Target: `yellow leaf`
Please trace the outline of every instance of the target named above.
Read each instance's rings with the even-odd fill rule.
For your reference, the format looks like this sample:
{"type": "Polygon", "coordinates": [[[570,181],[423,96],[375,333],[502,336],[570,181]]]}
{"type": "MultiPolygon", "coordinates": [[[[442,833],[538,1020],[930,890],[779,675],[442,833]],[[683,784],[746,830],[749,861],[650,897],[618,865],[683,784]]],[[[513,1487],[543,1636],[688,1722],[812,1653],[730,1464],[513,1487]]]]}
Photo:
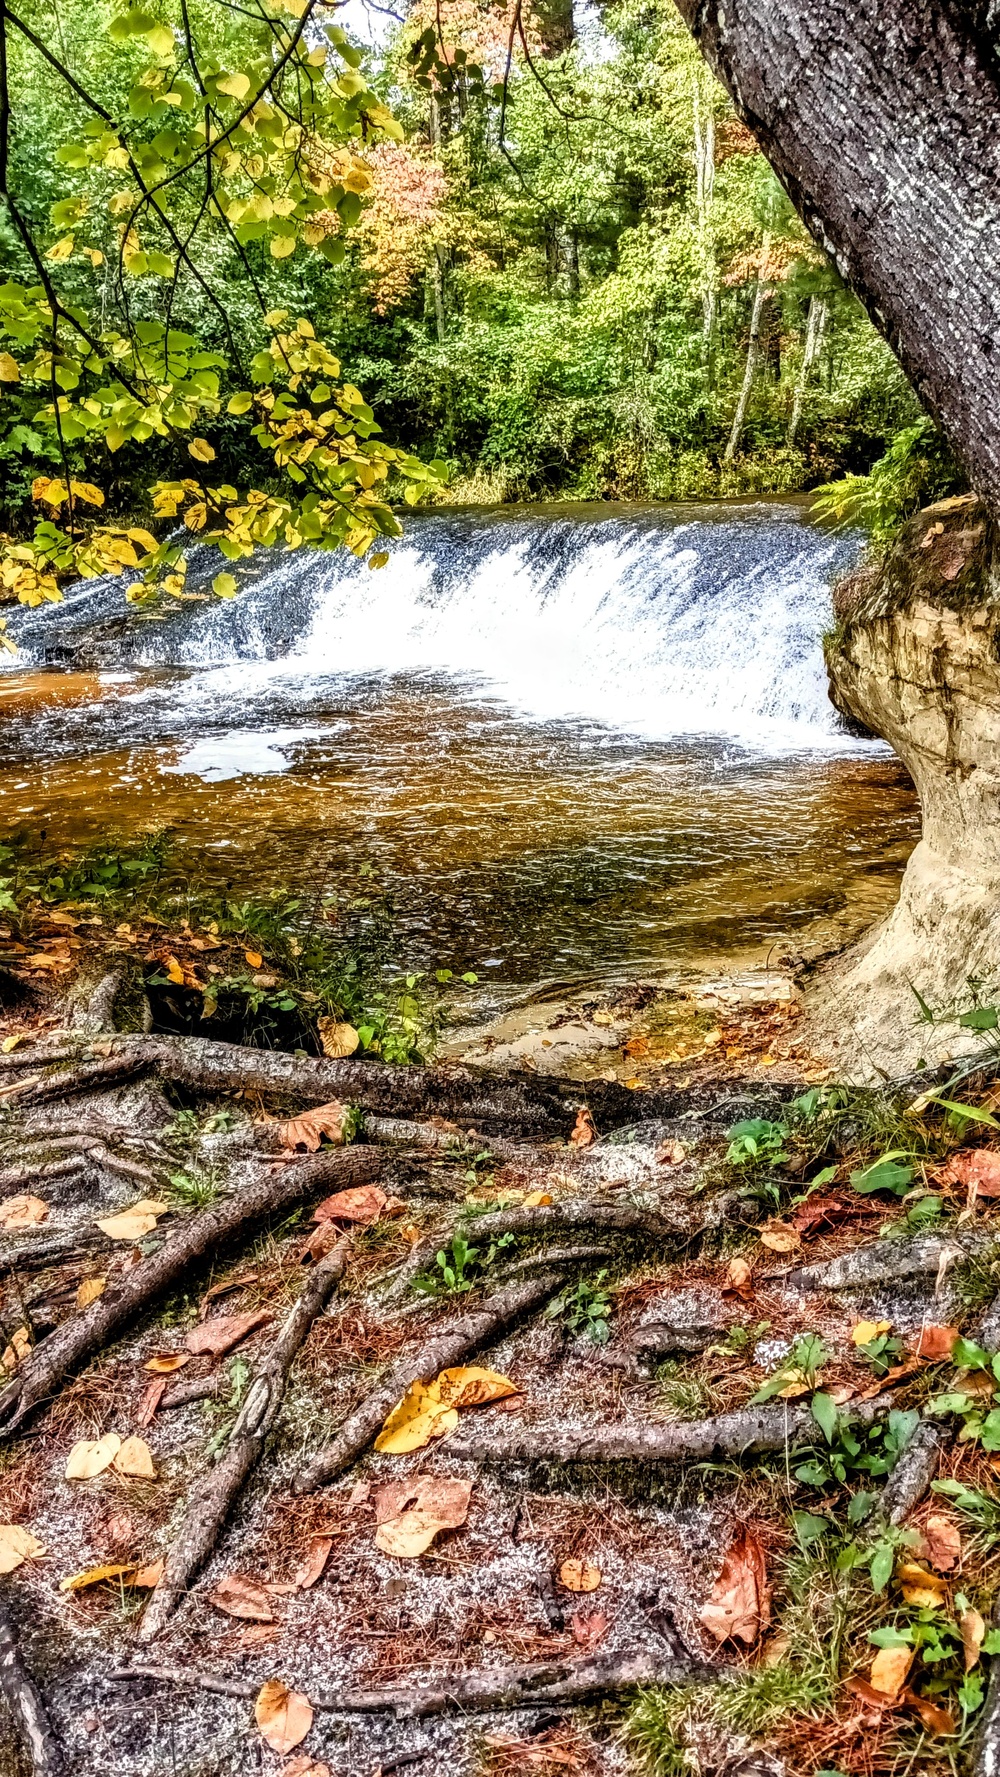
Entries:
{"type": "Polygon", "coordinates": [[[25,1559],[38,1559],[47,1553],[46,1547],[29,1531],[22,1525],[0,1525],[0,1574],[5,1574],[13,1571],[22,1564],[25,1559]]]}
{"type": "Polygon", "coordinates": [[[75,1300],[76,1306],[81,1309],[88,1307],[105,1292],[107,1282],[106,1278],[94,1277],[82,1280],[77,1290],[75,1300]]]}
{"type": "Polygon", "coordinates": [[[873,1689],[894,1700],[899,1694],[907,1678],[914,1656],[914,1649],[906,1645],[881,1648],[877,1653],[870,1668],[870,1682],[873,1689]]]}
{"type": "Polygon", "coordinates": [[[594,1564],[584,1560],[571,1558],[563,1562],[559,1569],[558,1576],[561,1584],[570,1591],[587,1593],[598,1589],[602,1582],[602,1571],[594,1564]]]}
{"type": "Polygon", "coordinates": [[[460,1408],[483,1404],[518,1393],[518,1387],[503,1375],[478,1366],[462,1366],[441,1371],[436,1382],[442,1401],[460,1408]]]}
{"type": "Polygon", "coordinates": [[[18,1044],[26,1040],[25,1034],[21,1033],[5,1037],[0,1045],[0,1052],[5,1053],[10,1053],[16,1048],[18,1044]]]}
{"type": "Polygon", "coordinates": [[[72,478],[70,482],[70,489],[72,494],[90,504],[100,506],[104,504],[104,494],[97,486],[72,478]]]}
{"type": "Polygon", "coordinates": [[[245,953],[245,960],[251,968],[258,968],[262,965],[263,959],[261,954],[248,949],[245,953]]]}
{"type": "Polygon", "coordinates": [[[97,1440],[79,1439],[69,1454],[64,1477],[69,1480],[94,1478],[112,1465],[122,1446],[122,1441],[118,1434],[112,1432],[97,1440]]]}
{"type": "Polygon", "coordinates": [[[249,93],[251,85],[249,77],[244,73],[232,73],[217,79],[216,84],[217,91],[238,100],[242,100],[249,93]]]}
{"type": "Polygon", "coordinates": [[[853,1343],[857,1346],[868,1344],[873,1340],[891,1331],[892,1321],[860,1321],[853,1327],[851,1335],[853,1343]]]}
{"type": "Polygon", "coordinates": [[[155,1200],[145,1200],[111,1217],[97,1219],[95,1225],[112,1239],[133,1242],[142,1238],[155,1228],[158,1218],[168,1211],[169,1205],[155,1200]]]}
{"type": "Polygon", "coordinates": [[[332,1058],[344,1058],[354,1053],[359,1046],[360,1038],[358,1032],[350,1023],[337,1021],[331,1017],[321,1017],[317,1022],[322,1047],[325,1055],[332,1058]]]}
{"type": "Polygon", "coordinates": [[[157,25],[145,32],[146,39],[155,55],[159,57],[165,57],[171,55],[175,46],[174,34],[164,25],[157,25]]]}
{"type": "Polygon", "coordinates": [[[150,1449],[145,1440],[137,1436],[130,1436],[122,1444],[113,1461],[113,1466],[118,1473],[129,1477],[155,1479],[156,1473],[150,1449]]]}
{"type": "Polygon", "coordinates": [[[214,460],[216,453],[206,440],[200,438],[196,438],[188,444],[188,453],[197,460],[204,463],[208,463],[214,460]]]}
{"type": "Polygon", "coordinates": [[[382,568],[389,562],[389,552],[383,550],[373,553],[369,558],[368,565],[371,570],[377,570],[382,568]]]}
{"type": "Polygon", "coordinates": [[[291,1751],[309,1734],[313,1719],[313,1708],[303,1694],[289,1689],[281,1680],[269,1679],[262,1687],[255,1702],[255,1719],[264,1739],[273,1750],[282,1755],[291,1751]]]}
{"type": "Polygon", "coordinates": [[[107,1580],[123,1578],[134,1573],[134,1565],[126,1564],[109,1564],[92,1568],[75,1575],[64,1578],[60,1583],[60,1591],[67,1592],[80,1590],[107,1580]]]}
{"type": "Polygon", "coordinates": [[[773,1223],[760,1234],[761,1243],[766,1247],[780,1254],[787,1254],[797,1249],[801,1244],[801,1237],[795,1229],[780,1223],[773,1223]]]}
{"type": "Polygon", "coordinates": [[[0,352],[0,381],[11,382],[16,382],[20,380],[20,368],[17,362],[9,352],[0,352]]]}
{"type": "Polygon", "coordinates": [[[455,1408],[441,1401],[436,1382],[426,1386],[414,1381],[403,1398],[388,1416],[375,1442],[375,1449],[388,1454],[401,1454],[424,1447],[436,1438],[448,1435],[459,1424],[459,1414],[455,1408]]]}
{"type": "Polygon", "coordinates": [[[522,1201],[522,1207],[536,1207],[551,1206],[554,1200],[548,1192],[537,1190],[526,1195],[522,1201]]]}
{"type": "Polygon", "coordinates": [[[141,527],[132,527],[128,531],[129,538],[138,543],[149,553],[154,552],[158,547],[157,541],[153,535],[141,527]]]}
{"type": "Polygon", "coordinates": [[[67,260],[71,255],[74,249],[74,238],[71,234],[63,237],[48,250],[45,256],[51,261],[57,263],[67,260]]]}
{"type": "Polygon", "coordinates": [[[185,1366],[190,1360],[190,1353],[166,1353],[155,1355],[145,1362],[143,1368],[147,1371],[156,1374],[170,1374],[185,1366]]]}
{"type": "Polygon", "coordinates": [[[237,581],[231,573],[222,572],[215,576],[212,582],[212,588],[217,597],[226,599],[231,598],[235,595],[238,589],[237,581]]]}
{"type": "Polygon", "coordinates": [[[282,234],[284,235],[272,235],[270,239],[270,250],[271,256],[277,259],[285,259],[295,252],[296,240],[294,235],[282,234]]]}
{"type": "Polygon", "coordinates": [[[898,1569],[896,1577],[906,1602],[921,1608],[939,1608],[943,1602],[948,1589],[948,1583],[946,1579],[921,1567],[915,1563],[903,1563],[898,1569]]]}
{"type": "Polygon", "coordinates": [[[184,985],[184,973],[183,969],[174,956],[167,956],[165,963],[166,973],[171,981],[178,985],[184,985]]]}
{"type": "Polygon", "coordinates": [[[29,1335],[27,1327],[23,1326],[15,1330],[0,1359],[0,1369],[6,1372],[12,1372],[26,1358],[31,1348],[29,1335]]]}

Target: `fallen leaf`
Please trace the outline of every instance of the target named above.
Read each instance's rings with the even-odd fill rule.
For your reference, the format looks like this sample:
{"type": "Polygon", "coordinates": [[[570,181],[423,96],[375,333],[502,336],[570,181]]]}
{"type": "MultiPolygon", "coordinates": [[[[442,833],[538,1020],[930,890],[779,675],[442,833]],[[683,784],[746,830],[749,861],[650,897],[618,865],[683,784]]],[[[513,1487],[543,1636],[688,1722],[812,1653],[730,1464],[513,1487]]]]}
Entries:
{"type": "Polygon", "coordinates": [[[365,1224],[374,1223],[382,1213],[388,1201],[386,1193],[376,1186],[369,1185],[344,1190],[333,1194],[321,1202],[314,1211],[312,1219],[316,1222],[334,1220],[365,1224]]]}
{"type": "Polygon", "coordinates": [[[122,1446],[122,1441],[118,1434],[112,1432],[97,1440],[80,1439],[73,1447],[69,1455],[65,1471],[65,1478],[69,1480],[93,1478],[110,1468],[122,1446]]]}
{"type": "Polygon", "coordinates": [[[303,1243],[299,1251],[299,1263],[318,1262],[330,1251],[340,1237],[339,1225],[331,1221],[324,1221],[317,1226],[303,1243]]]}
{"type": "Polygon", "coordinates": [[[750,1263],[745,1258],[736,1257],[731,1260],[727,1268],[725,1285],[722,1292],[724,1298],[734,1296],[745,1301],[751,1299],[754,1293],[750,1263]]]}
{"type": "Polygon", "coordinates": [[[0,1574],[10,1573],[22,1564],[25,1559],[38,1559],[47,1553],[46,1546],[22,1525],[0,1524],[0,1574]]]}
{"type": "Polygon", "coordinates": [[[851,1337],[855,1347],[870,1343],[875,1339],[890,1332],[892,1327],[892,1321],[860,1321],[852,1328],[851,1337]]]}
{"type": "Polygon", "coordinates": [[[212,1302],[222,1296],[233,1292],[259,1280],[260,1274],[258,1270],[252,1269],[229,1277],[214,1285],[204,1292],[199,1302],[199,1320],[207,1318],[209,1308],[212,1302]]]}
{"type": "Polygon", "coordinates": [[[450,1434],[458,1424],[458,1409],[497,1400],[520,1391],[505,1377],[477,1366],[461,1366],[443,1371],[428,1385],[415,1381],[387,1418],[375,1442],[375,1449],[385,1453],[398,1454],[425,1447],[432,1439],[450,1434]]]}
{"type": "Polygon", "coordinates": [[[701,1622],[719,1644],[737,1638],[752,1647],[769,1620],[770,1599],[765,1556],[761,1545],[746,1527],[742,1527],[736,1534],[708,1600],[699,1613],[701,1622]]]}
{"type": "Polygon", "coordinates": [[[82,1280],[76,1292],[75,1301],[76,1307],[82,1309],[89,1306],[103,1295],[107,1286],[107,1278],[93,1277],[82,1280]]]}
{"type": "Polygon", "coordinates": [[[0,1358],[0,1368],[5,1372],[13,1372],[28,1355],[31,1349],[30,1335],[26,1326],[21,1326],[12,1334],[10,1343],[6,1346],[0,1358]]]}
{"type": "Polygon", "coordinates": [[[466,1522],[472,1487],[471,1481],[419,1475],[404,1481],[388,1483],[377,1490],[375,1496],[376,1521],[375,1546],[385,1553],[407,1559],[419,1556],[428,1549],[439,1531],[460,1526],[466,1522]]]}
{"type": "Polygon", "coordinates": [[[569,1558],[562,1563],[558,1570],[559,1581],[566,1589],[576,1593],[587,1593],[595,1591],[602,1584],[603,1576],[601,1570],[594,1564],[583,1559],[569,1558]]]}
{"type": "Polygon", "coordinates": [[[224,1577],[213,1592],[206,1594],[209,1603],[228,1616],[262,1622],[271,1622],[275,1620],[271,1600],[263,1585],[243,1575],[235,1574],[224,1577]]]}
{"type": "Polygon", "coordinates": [[[155,1228],[159,1217],[169,1212],[169,1205],[157,1200],[144,1200],[124,1211],[110,1217],[97,1219],[95,1225],[112,1239],[133,1242],[142,1238],[155,1228]]]}
{"type": "Polygon", "coordinates": [[[674,1140],[663,1143],[656,1151],[656,1160],[658,1165],[679,1165],[685,1160],[687,1151],[681,1142],[674,1140]]]}
{"type": "Polygon", "coordinates": [[[325,1763],[314,1761],[309,1754],[295,1754],[281,1769],[278,1777],[332,1777],[329,1768],[325,1763]]]}
{"type": "Polygon", "coordinates": [[[160,1582],[165,1566],[165,1558],[161,1557],[154,1562],[141,1567],[136,1570],[131,1582],[134,1587],[141,1589],[153,1589],[160,1582]]]}
{"type": "Polygon", "coordinates": [[[579,1148],[586,1147],[593,1144],[596,1139],[596,1130],[589,1109],[583,1107],[578,1112],[574,1126],[568,1139],[569,1145],[579,1148]]]}
{"type": "Polygon", "coordinates": [[[25,1033],[18,1033],[4,1037],[0,1046],[0,1052],[5,1053],[11,1053],[21,1043],[27,1040],[25,1033]]]}
{"type": "Polygon", "coordinates": [[[174,955],[167,955],[163,960],[163,965],[170,981],[177,985],[184,986],[184,970],[174,955]]]}
{"type": "Polygon", "coordinates": [[[608,1628],[608,1618],[602,1611],[588,1612],[578,1612],[573,1615],[569,1626],[575,1643],[586,1649],[592,1649],[603,1640],[608,1628]]]}
{"type": "Polygon", "coordinates": [[[293,1150],[302,1146],[312,1153],[319,1149],[322,1135],[327,1135],[334,1145],[343,1145],[345,1127],[349,1118],[349,1107],[337,1101],[331,1101],[278,1125],[277,1133],[283,1147],[293,1150]]]}
{"type": "Polygon", "coordinates": [[[60,1581],[60,1590],[64,1592],[78,1591],[105,1581],[117,1579],[127,1584],[131,1583],[131,1577],[136,1572],[134,1564],[110,1564],[98,1566],[72,1576],[67,1577],[60,1581]]]}
{"type": "Polygon", "coordinates": [[[876,1654],[871,1666],[869,1678],[872,1688],[894,1702],[903,1688],[915,1656],[914,1648],[904,1645],[880,1648],[876,1654]]]}
{"type": "Polygon", "coordinates": [[[301,1693],[290,1689],[280,1679],[269,1679],[262,1687],[255,1702],[255,1719],[264,1739],[273,1750],[282,1754],[292,1751],[309,1733],[313,1719],[313,1710],[307,1698],[301,1693]]]}
{"type": "Polygon", "coordinates": [[[902,1694],[902,1701],[918,1713],[925,1731],[933,1738],[955,1734],[955,1722],[950,1713],[926,1698],[908,1688],[902,1694]]]}
{"type": "Polygon", "coordinates": [[[159,1375],[167,1375],[175,1372],[190,1362],[191,1353],[169,1353],[155,1354],[144,1363],[143,1367],[146,1371],[159,1375]]]}
{"type": "Polygon", "coordinates": [[[871,1708],[882,1711],[895,1710],[900,1706],[900,1700],[873,1688],[866,1679],[855,1676],[848,1679],[845,1686],[847,1691],[871,1708]]]}
{"type": "Polygon", "coordinates": [[[785,1254],[795,1251],[801,1244],[801,1236],[794,1228],[786,1224],[775,1222],[764,1229],[760,1234],[761,1243],[766,1247],[781,1254],[785,1254]]]}
{"type": "Polygon", "coordinates": [[[323,1051],[326,1056],[337,1059],[344,1058],[354,1053],[358,1048],[360,1041],[359,1033],[350,1023],[337,1021],[331,1017],[322,1017],[317,1020],[317,1026],[323,1051]]]}
{"type": "Polygon", "coordinates": [[[273,1643],[276,1639],[279,1632],[279,1625],[275,1622],[268,1624],[255,1623],[247,1625],[238,1634],[238,1645],[241,1650],[254,1647],[273,1643]]]}
{"type": "Polygon", "coordinates": [[[965,1670],[969,1671],[977,1664],[986,1630],[986,1625],[981,1613],[970,1607],[961,1615],[959,1622],[963,1645],[965,1670]]]}
{"type": "Polygon", "coordinates": [[[156,1479],[156,1473],[150,1449],[145,1440],[137,1436],[130,1436],[122,1442],[119,1450],[113,1460],[112,1467],[119,1473],[126,1477],[156,1479]]]}
{"type": "Polygon", "coordinates": [[[922,1568],[917,1563],[907,1562],[898,1567],[896,1577],[905,1600],[919,1608],[937,1608],[941,1606],[948,1588],[948,1582],[939,1575],[922,1568]]]}
{"type": "Polygon", "coordinates": [[[985,1149],[978,1149],[954,1155],[937,1177],[937,1183],[954,1183],[966,1189],[971,1187],[974,1195],[989,1198],[1000,1197],[1000,1151],[985,1149]]]}
{"type": "Polygon", "coordinates": [[[541,1190],[537,1190],[527,1194],[523,1199],[521,1207],[542,1207],[551,1206],[554,1200],[548,1192],[541,1190]]]}
{"type": "Polygon", "coordinates": [[[44,1200],[29,1194],[19,1194],[0,1201],[0,1226],[12,1230],[23,1229],[40,1224],[48,1218],[49,1206],[44,1200]]]}
{"type": "Polygon", "coordinates": [[[189,1352],[195,1355],[225,1355],[255,1331],[273,1320],[273,1315],[266,1309],[244,1315],[218,1316],[199,1324],[187,1334],[185,1342],[189,1352]]]}
{"type": "Polygon", "coordinates": [[[247,949],[244,953],[246,961],[250,967],[256,969],[260,968],[263,962],[263,957],[260,953],[247,949]]]}
{"type": "Polygon", "coordinates": [[[940,1573],[951,1572],[960,1564],[962,1553],[961,1533],[954,1520],[944,1515],[932,1514],[926,1521],[922,1533],[923,1547],[921,1551],[924,1558],[940,1573]]]}
{"type": "Polygon", "coordinates": [[[951,1326],[925,1323],[921,1328],[918,1340],[915,1347],[915,1355],[927,1361],[938,1361],[950,1359],[955,1341],[959,1336],[958,1328],[951,1326]]]}
{"type": "Polygon", "coordinates": [[[317,1535],[311,1539],[309,1552],[303,1565],[295,1577],[295,1585],[299,1590],[312,1588],[323,1575],[334,1541],[333,1536],[317,1535]]]}
{"type": "Polygon", "coordinates": [[[137,1417],[137,1422],[140,1428],[148,1427],[152,1422],[168,1385],[166,1377],[153,1377],[147,1386],[140,1401],[137,1417]]]}

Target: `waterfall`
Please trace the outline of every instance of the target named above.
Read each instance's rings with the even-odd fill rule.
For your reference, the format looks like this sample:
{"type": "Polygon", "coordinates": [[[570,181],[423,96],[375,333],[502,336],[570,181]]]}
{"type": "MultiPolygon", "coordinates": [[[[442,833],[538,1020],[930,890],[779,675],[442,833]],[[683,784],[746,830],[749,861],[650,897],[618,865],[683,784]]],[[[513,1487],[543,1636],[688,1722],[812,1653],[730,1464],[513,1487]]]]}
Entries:
{"type": "MultiPolygon", "coordinates": [[[[818,531],[797,502],[771,501],[710,507],[544,507],[408,515],[404,540],[393,546],[387,567],[374,572],[344,552],[261,555],[252,563],[241,597],[229,603],[191,603],[161,622],[123,618],[120,582],[95,582],[75,590],[65,605],[16,614],[10,626],[23,651],[10,667],[40,662],[121,667],[172,665],[199,669],[183,695],[266,702],[270,690],[285,707],[293,681],[308,706],[310,683],[371,674],[443,676],[464,695],[495,698],[532,719],[582,718],[653,739],[716,734],[768,752],[848,744],[827,696],[820,637],[830,621],[830,579],[857,557],[858,541],[818,531]]],[[[195,551],[192,582],[209,577],[219,563],[209,551],[195,551]]]]}

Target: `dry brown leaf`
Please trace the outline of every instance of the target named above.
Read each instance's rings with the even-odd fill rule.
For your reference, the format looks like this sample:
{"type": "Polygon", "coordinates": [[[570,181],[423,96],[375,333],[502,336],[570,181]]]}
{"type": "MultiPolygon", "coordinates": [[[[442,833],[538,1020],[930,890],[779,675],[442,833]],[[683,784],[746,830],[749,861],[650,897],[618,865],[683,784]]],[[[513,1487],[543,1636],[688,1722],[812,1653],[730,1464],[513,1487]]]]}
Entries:
{"type": "Polygon", "coordinates": [[[608,1628],[608,1617],[601,1611],[589,1612],[578,1611],[572,1617],[570,1627],[574,1642],[586,1649],[592,1649],[604,1639],[608,1628]]]}
{"type": "Polygon", "coordinates": [[[6,1346],[0,1358],[0,1369],[8,1373],[14,1371],[28,1355],[31,1349],[30,1337],[27,1326],[20,1326],[12,1335],[10,1343],[6,1346]]]}
{"type": "Polygon", "coordinates": [[[927,1519],[923,1529],[923,1541],[922,1556],[940,1573],[952,1572],[959,1564],[962,1556],[962,1545],[959,1527],[954,1520],[944,1515],[932,1514],[927,1519]]]}
{"type": "Polygon", "coordinates": [[[189,1352],[195,1355],[225,1355],[252,1333],[273,1320],[273,1316],[269,1311],[261,1310],[241,1316],[219,1316],[201,1323],[188,1333],[185,1342],[189,1352]]]}
{"type": "Polygon", "coordinates": [[[791,1226],[778,1222],[773,1222],[762,1231],[760,1237],[762,1245],[780,1254],[785,1254],[795,1251],[802,1243],[800,1234],[791,1226]]]}
{"type": "Polygon", "coordinates": [[[170,1206],[158,1200],[143,1200],[127,1210],[110,1217],[96,1219],[95,1225],[112,1239],[133,1242],[141,1239],[155,1228],[160,1217],[168,1212],[170,1206]]]}
{"type": "Polygon", "coordinates": [[[589,1593],[599,1588],[603,1578],[601,1571],[596,1565],[583,1559],[569,1558],[562,1563],[558,1570],[559,1581],[566,1589],[576,1593],[589,1593]]]}
{"type": "Polygon", "coordinates": [[[326,1056],[336,1059],[346,1058],[356,1051],[360,1042],[359,1032],[349,1023],[340,1021],[325,1015],[317,1020],[317,1026],[323,1051],[326,1056]]]}
{"type": "Polygon", "coordinates": [[[112,1432],[97,1440],[80,1439],[73,1447],[68,1457],[64,1477],[69,1480],[93,1478],[110,1468],[122,1447],[122,1440],[118,1434],[112,1432]]]}
{"type": "Polygon", "coordinates": [[[980,1613],[972,1608],[968,1608],[959,1619],[963,1645],[965,1670],[969,1671],[977,1664],[986,1630],[986,1624],[980,1613]]]}
{"type": "Polygon", "coordinates": [[[990,1198],[1000,1197],[1000,1151],[985,1149],[977,1149],[955,1155],[937,1176],[940,1183],[954,1183],[966,1189],[972,1188],[974,1195],[990,1198]]]}
{"type": "Polygon", "coordinates": [[[880,1648],[875,1656],[870,1671],[870,1682],[873,1689],[893,1701],[898,1697],[904,1686],[916,1653],[912,1647],[902,1645],[880,1648]]]}
{"type": "Polygon", "coordinates": [[[303,1243],[299,1251],[299,1263],[319,1262],[330,1251],[340,1237],[341,1230],[338,1224],[330,1221],[324,1221],[317,1226],[303,1243]]]}
{"type": "Polygon", "coordinates": [[[137,1436],[130,1436],[122,1442],[119,1450],[113,1460],[112,1467],[125,1477],[155,1479],[156,1473],[150,1449],[145,1440],[137,1436]]]}
{"type": "Polygon", "coordinates": [[[255,1702],[255,1719],[264,1739],[273,1750],[281,1754],[291,1752],[309,1733],[313,1719],[313,1710],[307,1698],[301,1693],[290,1689],[280,1679],[269,1679],[262,1687],[255,1702]]]}
{"type": "Polygon", "coordinates": [[[901,1563],[897,1571],[896,1578],[905,1600],[919,1608],[938,1608],[943,1604],[949,1583],[939,1575],[923,1568],[915,1562],[901,1563]]]}
{"type": "Polygon", "coordinates": [[[279,1633],[279,1625],[275,1622],[268,1624],[249,1624],[239,1631],[237,1642],[241,1650],[274,1643],[279,1633]]]}
{"type": "Polygon", "coordinates": [[[589,1108],[583,1107],[578,1112],[573,1129],[568,1139],[571,1146],[578,1148],[586,1147],[593,1144],[596,1139],[596,1131],[589,1108]]]}
{"type": "Polygon", "coordinates": [[[165,1557],[160,1557],[155,1562],[137,1568],[131,1582],[134,1587],[141,1589],[153,1589],[160,1582],[165,1566],[165,1557]]]}
{"type": "Polygon", "coordinates": [[[754,1294],[750,1263],[745,1259],[737,1256],[729,1262],[726,1275],[726,1283],[722,1291],[723,1297],[736,1296],[743,1300],[750,1300],[754,1294]]]}
{"type": "Polygon", "coordinates": [[[213,1592],[206,1594],[209,1603],[228,1616],[260,1622],[273,1622],[275,1618],[270,1597],[262,1584],[243,1575],[235,1574],[224,1577],[213,1592]]]}
{"type": "Polygon", "coordinates": [[[335,1220],[363,1224],[368,1224],[377,1220],[387,1205],[388,1200],[385,1192],[373,1185],[345,1189],[324,1199],[316,1208],[312,1219],[316,1222],[335,1220]]]}
{"type": "Polygon", "coordinates": [[[144,1363],[143,1367],[146,1371],[159,1375],[166,1375],[174,1373],[189,1363],[191,1353],[169,1353],[155,1354],[144,1363]]]}
{"type": "Polygon", "coordinates": [[[168,1385],[167,1378],[162,1376],[153,1378],[147,1386],[141,1398],[137,1415],[137,1422],[141,1429],[148,1427],[152,1422],[168,1385]]]}
{"type": "Polygon", "coordinates": [[[902,1701],[917,1712],[926,1733],[933,1738],[955,1734],[955,1722],[950,1713],[927,1698],[919,1695],[910,1688],[902,1693],[902,1701]]]}
{"type": "Polygon", "coordinates": [[[323,1575],[334,1541],[333,1536],[317,1535],[311,1539],[309,1551],[302,1567],[295,1577],[295,1587],[300,1590],[312,1588],[323,1575]]]}
{"type": "Polygon", "coordinates": [[[199,1319],[206,1319],[211,1303],[222,1296],[233,1292],[259,1280],[260,1272],[256,1269],[251,1269],[224,1279],[204,1292],[199,1302],[199,1319]]]}
{"type": "Polygon", "coordinates": [[[314,1761],[309,1754],[300,1753],[293,1756],[281,1769],[278,1777],[331,1777],[330,1768],[324,1763],[314,1761]]]}
{"type": "Polygon", "coordinates": [[[278,1125],[278,1138],[282,1145],[291,1151],[302,1146],[314,1153],[320,1146],[322,1136],[326,1135],[334,1145],[341,1145],[344,1140],[345,1127],[349,1117],[349,1107],[337,1101],[331,1101],[278,1125]]]}
{"type": "Polygon", "coordinates": [[[46,1546],[22,1525],[0,1524],[0,1574],[10,1573],[22,1564],[25,1559],[38,1559],[47,1553],[46,1546]]]}
{"type": "Polygon", "coordinates": [[[4,1199],[0,1204],[0,1226],[12,1230],[22,1229],[38,1225],[47,1219],[49,1211],[48,1203],[33,1195],[23,1193],[4,1199]]]}
{"type": "Polygon", "coordinates": [[[452,1479],[430,1475],[417,1476],[405,1481],[388,1483],[377,1490],[375,1497],[376,1521],[375,1546],[385,1553],[407,1559],[423,1554],[441,1530],[458,1527],[466,1522],[472,1487],[471,1481],[452,1479]]]}
{"type": "Polygon", "coordinates": [[[89,1306],[103,1295],[107,1286],[107,1279],[102,1277],[93,1277],[82,1280],[77,1290],[75,1300],[77,1308],[82,1309],[89,1306]]]}
{"type": "Polygon", "coordinates": [[[699,1613],[701,1622],[719,1644],[737,1638],[750,1647],[754,1644],[769,1620],[770,1598],[764,1550],[746,1526],[737,1531],[709,1598],[699,1613]]]}
{"type": "Polygon", "coordinates": [[[952,1326],[926,1323],[921,1328],[919,1337],[914,1348],[915,1354],[926,1361],[940,1361],[950,1359],[955,1342],[959,1335],[958,1329],[952,1326]]]}

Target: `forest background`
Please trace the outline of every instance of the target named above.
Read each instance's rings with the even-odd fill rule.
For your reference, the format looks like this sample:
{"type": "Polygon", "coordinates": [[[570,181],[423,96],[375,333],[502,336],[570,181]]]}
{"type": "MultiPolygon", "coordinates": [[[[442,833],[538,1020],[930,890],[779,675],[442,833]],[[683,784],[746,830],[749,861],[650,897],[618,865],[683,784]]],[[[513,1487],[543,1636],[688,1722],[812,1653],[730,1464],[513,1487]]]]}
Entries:
{"type": "MultiPolygon", "coordinates": [[[[279,258],[268,239],[244,244],[260,289],[252,290],[234,243],[221,232],[212,239],[213,283],[225,289],[229,326],[250,351],[268,343],[258,296],[308,318],[374,409],[386,439],[448,466],[446,498],[453,501],[551,497],[667,499],[800,490],[868,469],[893,445],[909,471],[908,507],[959,482],[888,347],[796,218],[787,199],[667,0],[638,0],[573,15],[555,3],[530,12],[464,0],[417,0],[405,16],[381,13],[382,47],[364,50],[363,74],[402,128],[366,152],[370,178],[339,263],[302,251],[279,258]]],[[[29,227],[56,261],[65,241],[59,208],[72,203],[73,173],[60,153],[74,122],[72,96],[30,44],[17,39],[9,77],[18,102],[12,180],[29,227]]],[[[39,476],[58,472],[66,445],[36,421],[39,400],[25,384],[4,383],[0,409],[0,530],[25,535],[39,513],[31,494],[39,476]]],[[[120,10],[102,0],[84,6],[64,4],[55,11],[52,47],[114,115],[128,115],[134,71],[107,26],[120,10]]],[[[68,443],[70,471],[101,482],[109,513],[147,510],[147,490],[169,467],[156,439],[126,443],[109,458],[105,435],[68,443]]],[[[120,226],[110,208],[94,207],[59,276],[84,311],[111,317],[120,226]]],[[[203,348],[224,347],[219,317],[192,278],[176,284],[172,324],[191,327],[203,348]]],[[[246,430],[224,412],[204,428],[223,476],[246,479],[246,430]]],[[[8,276],[30,280],[31,271],[8,214],[0,220],[0,247],[8,276]]],[[[241,12],[224,9],[230,59],[238,61],[241,12]]],[[[132,319],[141,315],[152,276],[131,280],[132,319]]],[[[251,472],[265,486],[264,455],[251,472]]]]}

